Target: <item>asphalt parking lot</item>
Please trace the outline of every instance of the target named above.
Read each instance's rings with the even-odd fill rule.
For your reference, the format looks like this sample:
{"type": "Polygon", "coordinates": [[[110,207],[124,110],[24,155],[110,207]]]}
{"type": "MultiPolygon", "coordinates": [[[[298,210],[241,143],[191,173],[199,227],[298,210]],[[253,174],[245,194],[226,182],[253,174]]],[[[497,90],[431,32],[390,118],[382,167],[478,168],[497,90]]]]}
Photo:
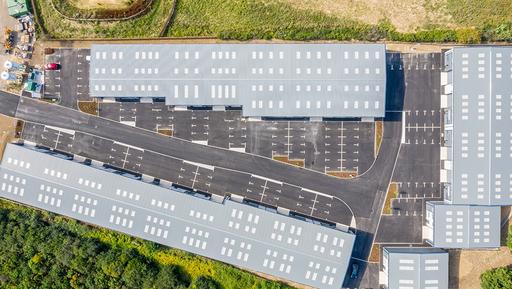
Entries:
{"type": "Polygon", "coordinates": [[[271,158],[279,157],[304,163],[304,167],[325,173],[330,172],[353,172],[361,174],[369,169],[375,158],[374,153],[374,138],[375,124],[371,122],[345,121],[328,121],[320,122],[298,121],[246,121],[239,110],[216,111],[208,110],[197,110],[177,111],[163,103],[148,104],[126,102],[122,103],[100,103],[100,116],[151,130],[168,129],[172,131],[173,136],[200,143],[259,155],[271,158]]]}
{"type": "Polygon", "coordinates": [[[392,215],[382,217],[377,237],[377,241],[382,243],[421,242],[421,226],[426,200],[432,200],[441,198],[440,191],[440,92],[440,81],[441,57],[440,53],[429,54],[393,54],[389,55],[393,63],[388,64],[388,77],[392,77],[394,73],[403,75],[406,88],[401,109],[403,118],[401,147],[392,179],[398,186],[398,197],[392,200],[392,215]],[[413,228],[405,233],[397,234],[397,228],[413,228]]]}
{"type": "MultiPolygon", "coordinates": [[[[362,174],[370,168],[375,159],[374,150],[374,124],[354,121],[311,122],[303,121],[276,121],[246,122],[239,111],[210,111],[206,110],[176,111],[163,103],[148,104],[126,102],[122,103],[101,103],[100,108],[100,115],[130,125],[134,125],[151,130],[170,130],[173,136],[199,143],[255,154],[266,157],[292,161],[306,168],[326,173],[337,174],[341,173],[362,174]]],[[[54,54],[46,56],[46,63],[55,62],[60,64],[61,70],[45,72],[45,97],[58,99],[60,105],[77,109],[77,100],[90,101],[88,84],[89,76],[89,63],[85,58],[91,54],[89,49],[56,49],[54,54]]]]}
{"type": "Polygon", "coordinates": [[[45,75],[44,96],[47,98],[53,98],[57,99],[60,105],[77,109],[77,100],[90,100],[89,95],[89,64],[86,58],[90,53],[89,49],[55,49],[54,53],[45,57],[45,63],[56,63],[60,64],[60,70],[46,70],[45,75]]]}
{"type": "Polygon", "coordinates": [[[190,162],[162,155],[136,147],[83,133],[27,122],[23,128],[22,139],[29,141],[48,148],[100,161],[111,166],[136,173],[150,175],[156,178],[196,191],[223,196],[230,195],[237,195],[253,201],[277,208],[281,207],[303,215],[345,224],[351,224],[351,212],[343,203],[331,197],[286,183],[258,176],[190,162]]]}

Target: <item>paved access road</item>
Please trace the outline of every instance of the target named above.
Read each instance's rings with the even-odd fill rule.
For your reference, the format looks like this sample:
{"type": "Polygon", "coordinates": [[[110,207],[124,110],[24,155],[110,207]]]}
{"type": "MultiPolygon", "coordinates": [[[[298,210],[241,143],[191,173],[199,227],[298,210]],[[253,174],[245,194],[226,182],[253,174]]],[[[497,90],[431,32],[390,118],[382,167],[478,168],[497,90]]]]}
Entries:
{"type": "Polygon", "coordinates": [[[166,155],[194,162],[246,173],[257,175],[283,182],[292,183],[297,186],[330,195],[336,196],[348,203],[357,217],[370,217],[371,210],[367,205],[372,203],[378,190],[385,191],[387,186],[395,159],[389,156],[396,156],[398,150],[400,129],[400,123],[396,121],[390,121],[385,123],[385,135],[379,156],[369,172],[362,176],[351,180],[340,180],[314,171],[296,168],[291,166],[273,161],[267,158],[205,146],[174,138],[168,138],[149,131],[136,128],[105,119],[89,115],[70,109],[22,97],[15,117],[29,121],[83,132],[166,155]]]}
{"type": "Polygon", "coordinates": [[[300,120],[281,120],[247,121],[242,115],[242,110],[228,110],[224,111],[208,110],[177,110],[160,102],[152,103],[125,102],[99,103],[99,116],[150,130],[156,130],[167,129],[172,131],[172,136],[191,141],[241,152],[245,152],[271,158],[276,157],[284,158],[302,163],[304,167],[325,173],[334,173],[349,172],[357,174],[361,174],[370,168],[375,159],[374,148],[374,132],[375,122],[364,122],[353,120],[345,121],[333,120],[320,122],[300,120]]]}
{"type": "Polygon", "coordinates": [[[0,108],[1,106],[0,113],[1,113],[8,116],[13,117],[15,116],[20,97],[16,95],[2,91],[0,89],[0,108]]]}

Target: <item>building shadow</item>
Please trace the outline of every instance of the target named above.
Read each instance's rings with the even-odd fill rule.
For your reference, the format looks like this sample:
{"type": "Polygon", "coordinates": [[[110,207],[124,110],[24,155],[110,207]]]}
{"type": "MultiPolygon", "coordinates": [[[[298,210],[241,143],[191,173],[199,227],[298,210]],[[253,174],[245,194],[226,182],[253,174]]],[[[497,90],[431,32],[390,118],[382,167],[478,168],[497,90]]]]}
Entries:
{"type": "Polygon", "coordinates": [[[459,275],[460,259],[461,251],[459,250],[449,250],[449,284],[448,288],[451,289],[462,289],[464,288],[459,288],[459,275]]]}
{"type": "Polygon", "coordinates": [[[404,99],[406,87],[403,66],[403,61],[400,53],[394,52],[386,52],[386,57],[386,120],[392,120],[390,118],[396,118],[398,114],[392,112],[401,112],[404,107],[404,99]]]}

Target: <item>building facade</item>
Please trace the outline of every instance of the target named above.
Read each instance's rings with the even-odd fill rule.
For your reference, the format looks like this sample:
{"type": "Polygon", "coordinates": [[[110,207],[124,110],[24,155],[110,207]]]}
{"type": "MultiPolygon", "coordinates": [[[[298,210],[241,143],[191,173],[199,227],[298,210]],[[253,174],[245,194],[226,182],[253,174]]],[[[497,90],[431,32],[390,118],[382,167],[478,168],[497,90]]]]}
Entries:
{"type": "Polygon", "coordinates": [[[379,283],[387,289],[448,289],[448,252],[441,249],[420,247],[384,247],[382,261],[379,283]]]}
{"type": "Polygon", "coordinates": [[[512,47],[490,47],[467,47],[455,48],[444,53],[445,70],[442,74],[442,89],[441,102],[444,118],[443,125],[444,129],[443,133],[444,143],[441,148],[441,181],[444,185],[444,199],[451,204],[492,205],[512,205],[512,151],[512,81],[512,47]]]}
{"type": "Polygon", "coordinates": [[[456,248],[467,249],[490,248],[498,248],[500,245],[500,206],[454,205],[438,201],[434,202],[427,202],[426,209],[425,224],[423,230],[423,238],[434,247],[441,248],[456,248]]]}

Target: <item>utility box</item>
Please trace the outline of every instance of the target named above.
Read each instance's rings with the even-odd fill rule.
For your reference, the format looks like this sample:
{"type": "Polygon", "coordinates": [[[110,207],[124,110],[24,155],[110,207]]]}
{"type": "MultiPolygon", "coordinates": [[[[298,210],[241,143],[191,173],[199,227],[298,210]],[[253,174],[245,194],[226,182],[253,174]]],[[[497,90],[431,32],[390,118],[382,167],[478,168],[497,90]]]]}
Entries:
{"type": "Polygon", "coordinates": [[[27,0],[7,0],[8,14],[11,16],[15,18],[19,18],[28,14],[29,14],[29,5],[27,0]]]}

